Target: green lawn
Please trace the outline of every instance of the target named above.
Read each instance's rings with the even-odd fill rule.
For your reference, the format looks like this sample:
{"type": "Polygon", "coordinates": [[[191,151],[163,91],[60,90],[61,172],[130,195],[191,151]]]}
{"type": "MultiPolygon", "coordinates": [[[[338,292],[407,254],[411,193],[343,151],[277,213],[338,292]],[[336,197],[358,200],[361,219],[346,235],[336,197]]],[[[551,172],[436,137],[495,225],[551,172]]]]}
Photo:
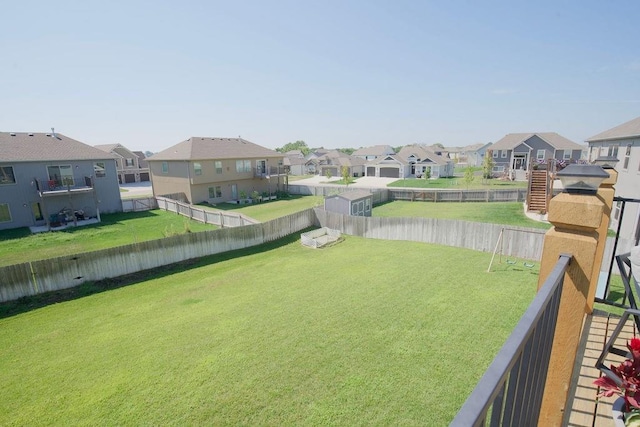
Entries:
{"type": "Polygon", "coordinates": [[[446,426],[453,418],[533,298],[537,280],[537,266],[530,270],[503,263],[485,273],[491,254],[418,243],[363,239],[347,236],[342,243],[318,251],[301,246],[296,235],[274,244],[200,260],[198,265],[178,268],[173,275],[165,272],[141,282],[0,319],[0,425],[369,425],[446,426]]]}
{"type": "Polygon", "coordinates": [[[476,176],[473,182],[468,186],[464,181],[463,177],[442,178],[428,180],[424,179],[408,178],[395,181],[387,185],[387,187],[414,188],[440,189],[499,189],[522,188],[527,188],[527,182],[513,181],[504,181],[496,179],[485,180],[480,176],[476,176]]]}
{"type": "Polygon", "coordinates": [[[445,203],[396,201],[376,206],[373,210],[373,216],[386,217],[419,217],[449,219],[500,224],[527,227],[549,229],[551,224],[540,222],[529,219],[524,213],[522,203],[510,202],[445,203]]]}
{"type": "Polygon", "coordinates": [[[106,214],[101,216],[102,222],[97,224],[51,232],[31,234],[28,228],[24,228],[0,231],[0,266],[96,250],[166,237],[171,234],[181,234],[188,230],[194,232],[215,229],[214,225],[206,225],[175,214],[160,210],[142,212],[106,214]]]}
{"type": "Polygon", "coordinates": [[[217,204],[212,210],[217,210],[230,211],[244,214],[259,221],[264,222],[317,206],[322,206],[324,198],[320,196],[304,196],[292,195],[287,198],[261,203],[246,205],[241,205],[226,203],[217,204]]]}

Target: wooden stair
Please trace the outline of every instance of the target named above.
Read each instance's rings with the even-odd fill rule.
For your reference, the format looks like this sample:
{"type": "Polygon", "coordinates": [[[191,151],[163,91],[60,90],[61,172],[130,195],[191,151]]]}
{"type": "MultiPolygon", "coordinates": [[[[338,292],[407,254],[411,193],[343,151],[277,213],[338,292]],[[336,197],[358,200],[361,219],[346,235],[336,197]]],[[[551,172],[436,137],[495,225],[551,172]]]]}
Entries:
{"type": "Polygon", "coordinates": [[[527,199],[527,207],[528,211],[539,212],[543,214],[547,212],[551,191],[549,183],[549,172],[546,170],[531,170],[530,172],[527,199]]]}

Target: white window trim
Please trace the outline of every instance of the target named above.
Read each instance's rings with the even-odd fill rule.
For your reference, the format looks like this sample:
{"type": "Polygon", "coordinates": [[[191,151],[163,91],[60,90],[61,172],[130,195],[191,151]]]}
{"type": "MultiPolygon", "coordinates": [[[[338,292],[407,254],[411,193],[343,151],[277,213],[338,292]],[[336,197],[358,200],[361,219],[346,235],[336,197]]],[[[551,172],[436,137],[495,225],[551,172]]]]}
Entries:
{"type": "Polygon", "coordinates": [[[545,152],[547,152],[543,149],[538,149],[536,153],[536,159],[539,160],[544,160],[545,158],[545,152]]]}
{"type": "Polygon", "coordinates": [[[570,150],[564,150],[563,153],[563,160],[569,160],[571,159],[572,151],[570,150]]]}
{"type": "Polygon", "coordinates": [[[508,150],[501,150],[501,158],[507,158],[507,154],[508,150]]]}

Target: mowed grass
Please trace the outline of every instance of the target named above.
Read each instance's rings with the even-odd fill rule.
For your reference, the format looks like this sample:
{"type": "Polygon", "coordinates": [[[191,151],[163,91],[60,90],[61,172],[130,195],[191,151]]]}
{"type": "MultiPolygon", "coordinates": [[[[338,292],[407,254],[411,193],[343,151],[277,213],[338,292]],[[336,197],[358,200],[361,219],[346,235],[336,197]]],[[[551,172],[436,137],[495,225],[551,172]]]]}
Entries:
{"type": "Polygon", "coordinates": [[[24,228],[0,231],[0,266],[62,256],[129,244],[144,241],[163,238],[169,235],[217,229],[214,225],[200,223],[172,213],[160,210],[153,211],[107,214],[101,216],[102,223],[80,227],[43,233],[31,234],[28,228],[24,228]]]}
{"type": "Polygon", "coordinates": [[[244,205],[225,203],[218,204],[212,209],[241,213],[262,222],[268,221],[317,206],[323,206],[324,198],[320,196],[302,196],[294,195],[286,198],[260,203],[244,205]]]}
{"type": "Polygon", "coordinates": [[[418,188],[435,189],[439,188],[444,189],[499,189],[522,188],[527,188],[527,182],[515,181],[506,181],[495,179],[486,180],[479,176],[475,176],[473,182],[468,185],[464,182],[464,177],[458,177],[431,179],[424,179],[408,178],[395,181],[387,185],[387,187],[414,188],[418,188]]]}
{"type": "Polygon", "coordinates": [[[529,218],[524,214],[523,204],[516,202],[488,202],[460,203],[454,202],[444,203],[400,201],[393,201],[374,207],[372,214],[379,217],[419,217],[460,220],[478,222],[501,224],[515,226],[548,229],[552,226],[548,223],[536,221],[529,218]]]}
{"type": "Polygon", "coordinates": [[[418,243],[362,239],[349,236],[338,245],[318,250],[302,247],[295,235],[286,241],[205,259],[190,269],[94,295],[49,306],[0,320],[0,425],[448,425],[534,297],[538,269],[521,269],[507,264],[494,266],[491,273],[485,273],[491,254],[418,243]]]}

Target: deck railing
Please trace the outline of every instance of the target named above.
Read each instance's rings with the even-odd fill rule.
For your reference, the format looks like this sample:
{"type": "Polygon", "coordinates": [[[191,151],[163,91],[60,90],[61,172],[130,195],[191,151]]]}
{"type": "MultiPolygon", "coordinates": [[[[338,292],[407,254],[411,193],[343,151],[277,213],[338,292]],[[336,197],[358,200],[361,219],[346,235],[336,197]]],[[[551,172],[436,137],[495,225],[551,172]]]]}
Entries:
{"type": "Polygon", "coordinates": [[[571,260],[572,255],[561,255],[554,268],[546,280],[533,301],[496,357],[451,424],[455,427],[484,426],[534,426],[538,423],[555,329],[565,272],[571,260]]]}

